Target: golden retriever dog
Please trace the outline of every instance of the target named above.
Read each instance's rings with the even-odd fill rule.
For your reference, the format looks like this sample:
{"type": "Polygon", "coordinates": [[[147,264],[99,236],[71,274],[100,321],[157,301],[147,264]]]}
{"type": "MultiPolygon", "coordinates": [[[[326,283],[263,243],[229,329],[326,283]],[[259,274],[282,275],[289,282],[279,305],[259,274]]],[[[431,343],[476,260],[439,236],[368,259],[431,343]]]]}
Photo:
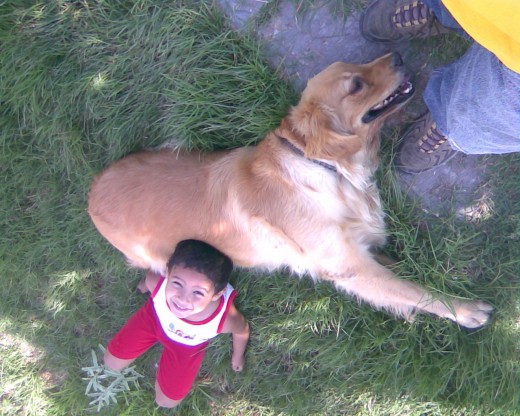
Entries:
{"type": "Polygon", "coordinates": [[[237,266],[271,270],[286,266],[299,275],[308,273],[314,278],[332,282],[337,288],[380,309],[411,320],[416,312],[425,312],[452,320],[465,327],[474,328],[484,325],[489,319],[492,309],[487,303],[456,299],[452,297],[438,298],[416,283],[400,279],[375,259],[373,250],[385,243],[384,215],[373,174],[378,166],[379,132],[383,120],[409,100],[413,93],[413,86],[406,79],[399,54],[389,54],[367,64],[359,65],[336,62],[309,80],[299,102],[281,122],[280,126],[268,134],[258,145],[204,154],[173,149],[150,150],[131,155],[111,165],[95,178],[89,194],[88,210],[93,222],[101,234],[126,256],[131,265],[164,273],[167,260],[180,240],[192,238],[208,242],[229,255],[237,266]]]}

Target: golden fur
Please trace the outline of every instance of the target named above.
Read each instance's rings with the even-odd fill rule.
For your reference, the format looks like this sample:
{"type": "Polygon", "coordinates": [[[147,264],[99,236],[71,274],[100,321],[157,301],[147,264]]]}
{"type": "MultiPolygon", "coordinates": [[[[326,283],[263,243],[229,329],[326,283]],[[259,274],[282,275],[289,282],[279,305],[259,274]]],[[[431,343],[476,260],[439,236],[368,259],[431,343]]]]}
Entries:
{"type": "Polygon", "coordinates": [[[299,102],[282,121],[279,127],[265,137],[258,145],[207,154],[168,149],[146,151],[128,156],[105,169],[95,180],[89,193],[89,214],[101,234],[127,257],[133,266],[164,272],[166,262],[179,240],[190,238],[204,240],[228,254],[237,266],[274,269],[285,265],[298,274],[306,273],[333,282],[336,287],[379,308],[410,319],[415,312],[426,312],[451,319],[466,327],[479,327],[488,321],[491,307],[485,303],[447,298],[443,301],[433,298],[422,286],[398,278],[374,259],[371,249],[385,243],[385,227],[378,191],[372,177],[378,165],[379,131],[383,119],[406,101],[397,102],[372,120],[362,118],[380,102],[404,83],[399,58],[390,54],[365,65],[353,65],[339,62],[330,66],[310,80],[299,102]],[[337,173],[322,165],[318,161],[334,167],[337,173]]]}

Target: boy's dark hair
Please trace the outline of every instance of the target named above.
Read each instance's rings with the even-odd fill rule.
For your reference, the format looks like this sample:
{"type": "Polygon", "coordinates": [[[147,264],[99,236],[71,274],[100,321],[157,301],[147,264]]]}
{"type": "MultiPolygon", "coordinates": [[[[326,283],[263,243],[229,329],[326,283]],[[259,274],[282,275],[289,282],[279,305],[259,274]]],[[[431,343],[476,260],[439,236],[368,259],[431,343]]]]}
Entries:
{"type": "Polygon", "coordinates": [[[233,268],[232,260],[226,255],[214,247],[200,240],[188,239],[178,243],[167,264],[168,273],[175,266],[180,266],[194,270],[207,276],[212,282],[217,293],[226,287],[233,268]]]}

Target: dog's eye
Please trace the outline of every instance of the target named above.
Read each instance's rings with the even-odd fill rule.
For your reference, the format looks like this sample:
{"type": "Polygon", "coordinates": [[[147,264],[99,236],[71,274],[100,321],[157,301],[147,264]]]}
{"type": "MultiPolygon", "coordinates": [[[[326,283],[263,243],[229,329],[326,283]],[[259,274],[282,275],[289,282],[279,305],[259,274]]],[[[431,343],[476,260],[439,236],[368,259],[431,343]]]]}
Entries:
{"type": "Polygon", "coordinates": [[[358,77],[353,77],[353,78],[350,84],[349,95],[352,95],[357,93],[361,91],[363,87],[363,81],[358,77]]]}

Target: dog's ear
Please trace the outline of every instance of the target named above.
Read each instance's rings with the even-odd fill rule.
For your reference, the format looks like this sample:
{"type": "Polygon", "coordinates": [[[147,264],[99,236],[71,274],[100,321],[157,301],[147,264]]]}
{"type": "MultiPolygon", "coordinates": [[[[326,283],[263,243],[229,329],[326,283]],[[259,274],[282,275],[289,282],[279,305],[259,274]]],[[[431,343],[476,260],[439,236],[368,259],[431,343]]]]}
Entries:
{"type": "Polygon", "coordinates": [[[357,153],[362,147],[362,141],[358,136],[347,130],[342,121],[334,111],[334,110],[322,104],[308,104],[305,106],[299,106],[294,109],[292,116],[292,122],[293,126],[304,139],[304,147],[305,156],[309,158],[317,158],[333,160],[340,160],[344,159],[350,155],[357,153]]]}

